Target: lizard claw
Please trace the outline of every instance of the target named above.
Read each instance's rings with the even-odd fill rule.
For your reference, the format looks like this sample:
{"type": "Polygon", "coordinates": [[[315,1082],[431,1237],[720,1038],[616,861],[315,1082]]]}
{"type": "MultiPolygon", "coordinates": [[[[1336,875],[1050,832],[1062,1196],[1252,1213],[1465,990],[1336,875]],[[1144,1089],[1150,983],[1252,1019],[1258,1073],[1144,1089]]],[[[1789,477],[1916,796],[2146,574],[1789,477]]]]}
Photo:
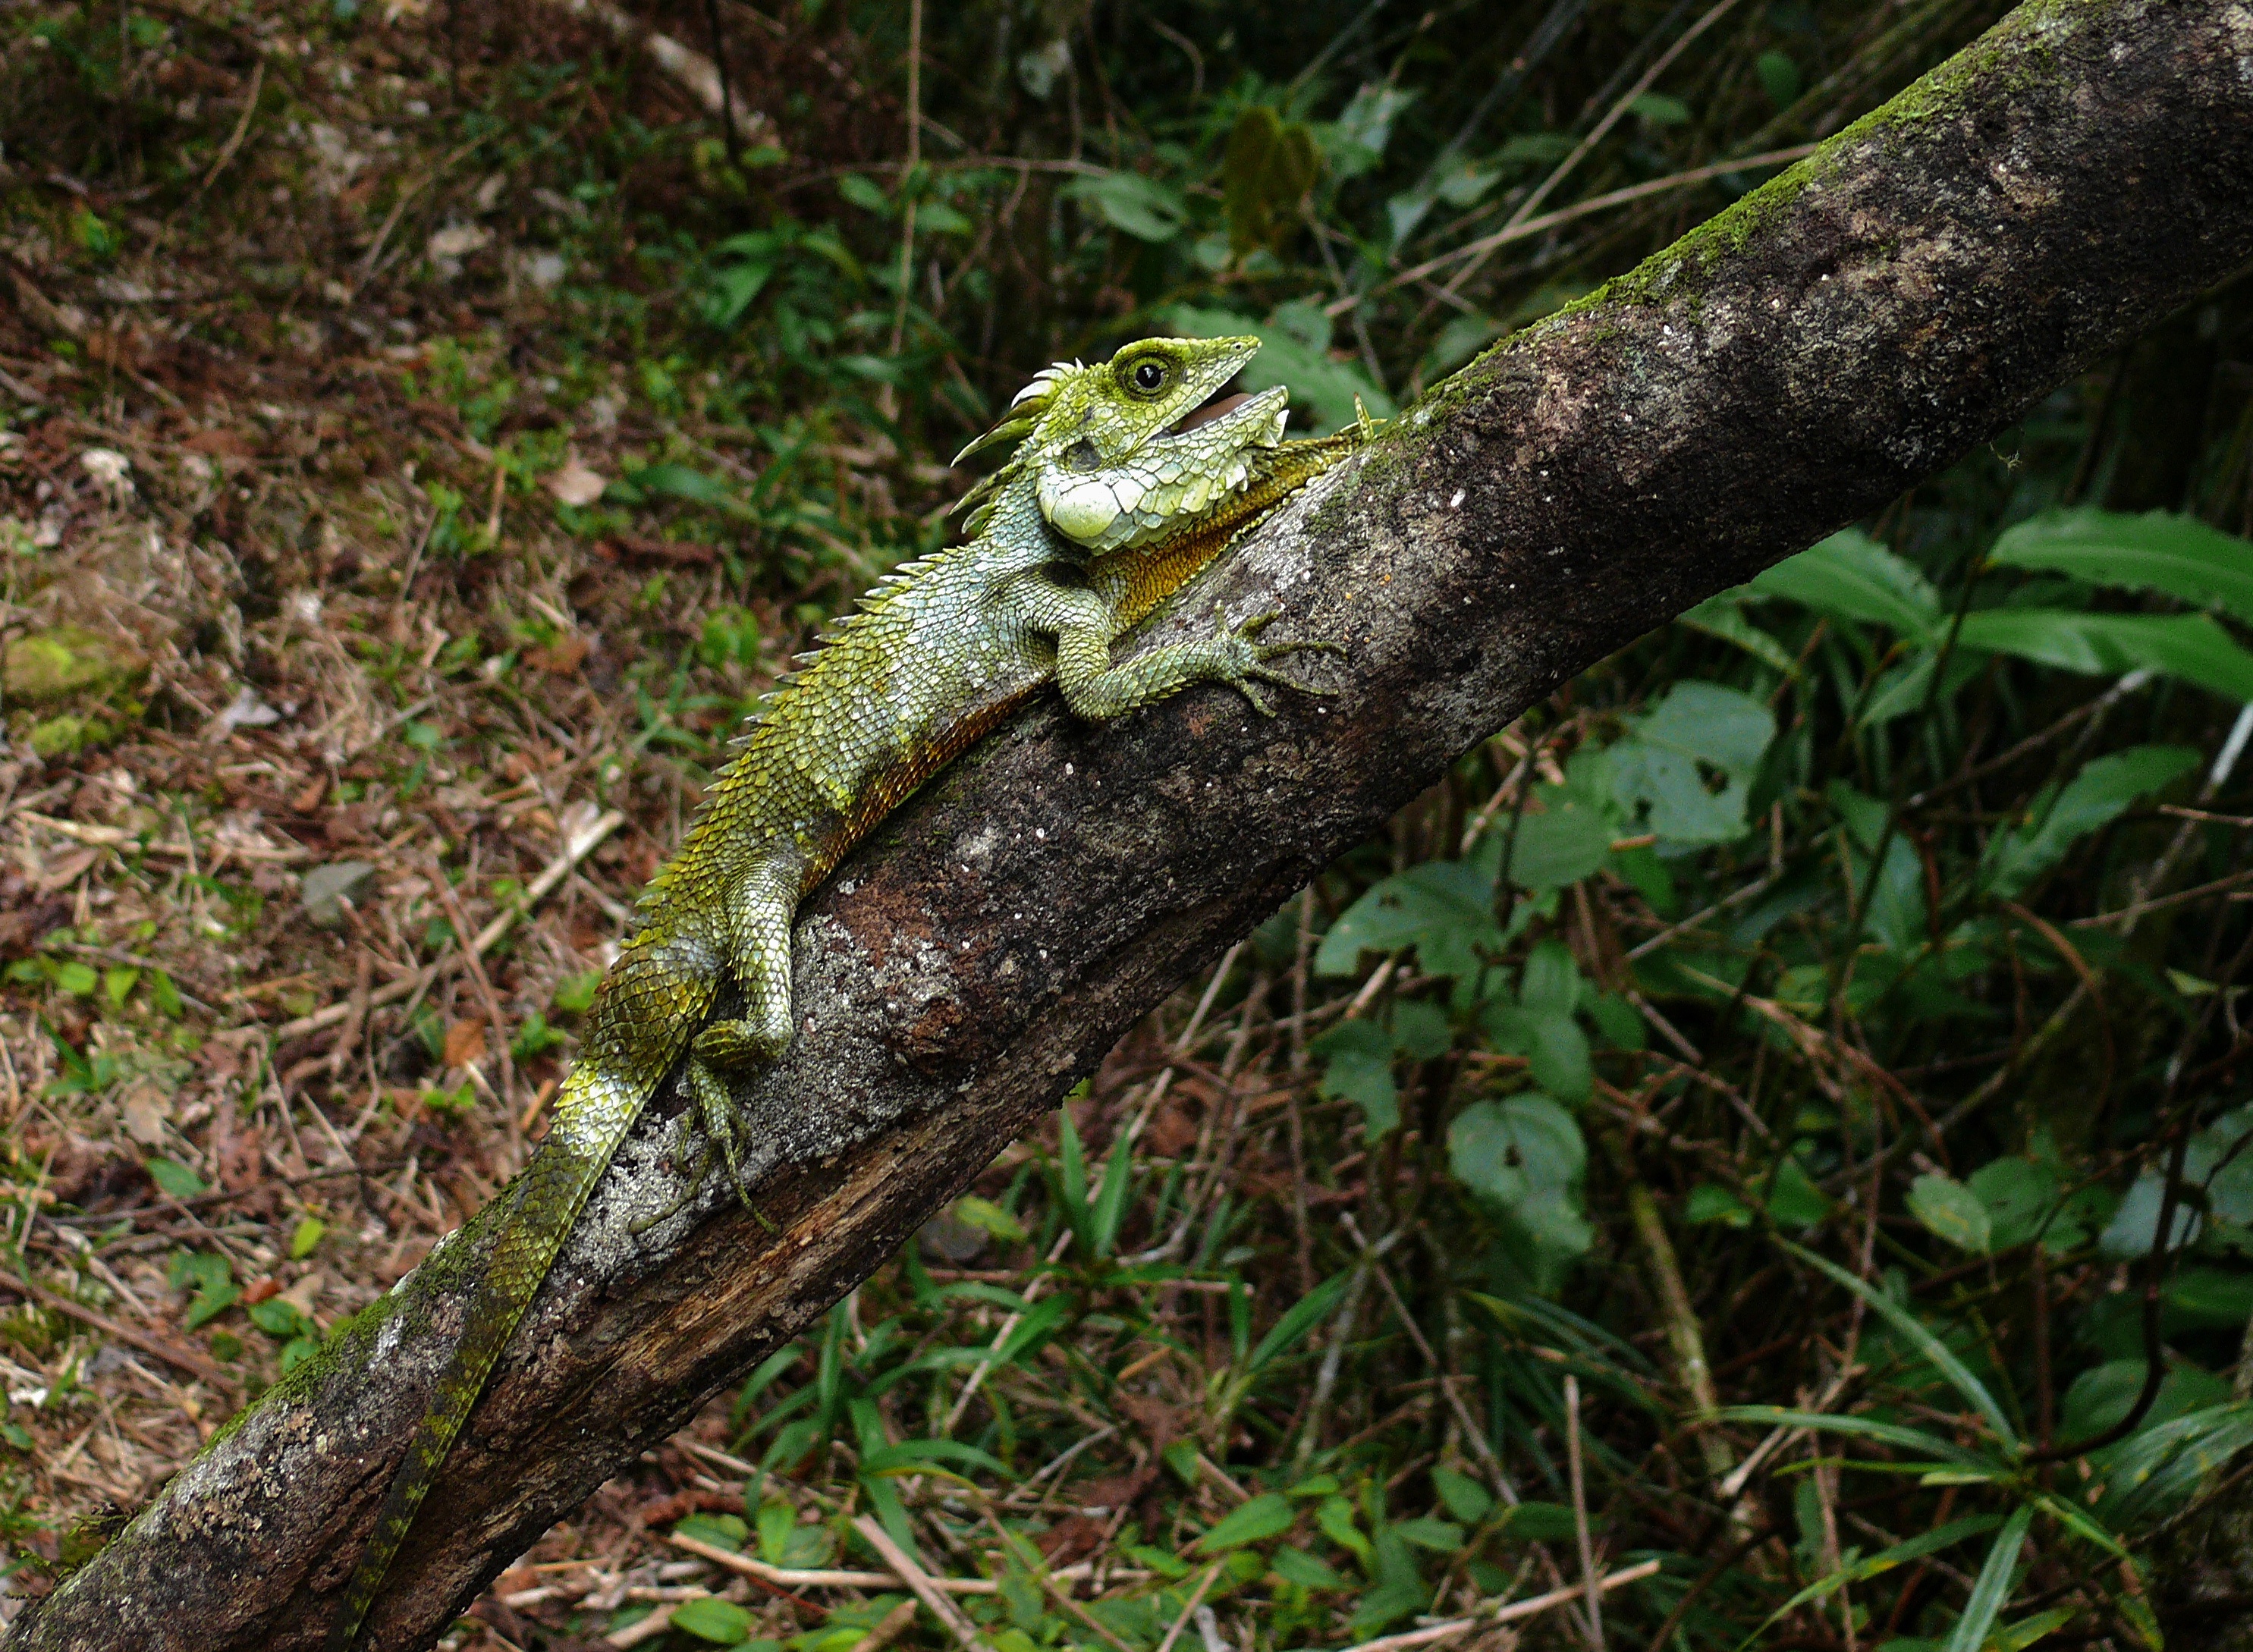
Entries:
{"type": "MultiPolygon", "coordinates": [[[[1343,657],[1347,651],[1337,644],[1322,639],[1301,639],[1271,643],[1258,642],[1259,635],[1281,616],[1280,610],[1271,610],[1252,616],[1231,628],[1222,629],[1224,644],[1231,645],[1237,658],[1225,678],[1265,716],[1273,717],[1275,711],[1268,698],[1253,687],[1255,680],[1313,696],[1328,697],[1336,691],[1308,686],[1270,667],[1268,662],[1301,652],[1329,652],[1343,657]]],[[[1221,604],[1215,603],[1215,627],[1223,628],[1225,623],[1221,604]]]]}

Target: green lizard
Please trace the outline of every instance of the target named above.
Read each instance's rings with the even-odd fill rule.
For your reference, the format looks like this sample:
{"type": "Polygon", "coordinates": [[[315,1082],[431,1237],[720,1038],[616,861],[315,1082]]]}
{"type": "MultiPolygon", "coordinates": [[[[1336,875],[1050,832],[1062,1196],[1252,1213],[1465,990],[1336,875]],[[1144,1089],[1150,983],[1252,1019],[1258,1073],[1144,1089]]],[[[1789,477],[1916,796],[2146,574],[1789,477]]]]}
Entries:
{"type": "Polygon", "coordinates": [[[1259,347],[1256,338],[1147,340],[1126,346],[1106,363],[1054,365],[1016,396],[1004,422],[957,458],[1015,439],[1008,462],[970,493],[966,542],[905,565],[879,583],[753,717],[680,851],[643,896],[645,919],[603,981],[549,1131],[509,1195],[514,1200],[454,1350],[348,1587],[328,1646],[349,1652],[398,1550],[491,1372],[617,1148],[678,1065],[707,1142],[716,1145],[742,1192],[742,1137],[728,1082],[774,1061],[792,1042],[791,940],[795,908],[864,834],[939,768],[1052,680],[1079,717],[1106,721],[1205,680],[1232,686],[1267,714],[1260,683],[1295,686],[1268,662],[1317,642],[1261,643],[1266,614],[1206,639],[1155,647],[1113,666],[1112,643],[1215,556],[1234,533],[1352,450],[1368,425],[1326,439],[1285,442],[1287,394],[1280,388],[1205,407],[1259,347]],[[741,996],[740,1016],[707,1021],[725,981],[741,996]]]}

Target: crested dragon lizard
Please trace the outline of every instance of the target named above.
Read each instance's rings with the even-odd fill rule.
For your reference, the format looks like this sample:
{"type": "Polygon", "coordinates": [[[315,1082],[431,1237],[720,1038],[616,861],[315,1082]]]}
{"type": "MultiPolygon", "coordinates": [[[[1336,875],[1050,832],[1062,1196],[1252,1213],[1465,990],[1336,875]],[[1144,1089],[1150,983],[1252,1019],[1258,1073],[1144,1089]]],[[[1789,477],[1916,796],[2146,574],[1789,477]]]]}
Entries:
{"type": "Polygon", "coordinates": [[[1327,439],[1285,441],[1288,393],[1280,388],[1207,405],[1260,346],[1258,338],[1144,339],[1092,366],[1057,363],[1015,396],[1004,420],[956,459],[1015,439],[1008,462],[970,491],[966,542],[899,567],[758,708],[680,848],[643,896],[644,919],[603,979],[548,1132],[509,1195],[513,1200],[454,1349],[349,1583],[328,1642],[330,1652],[351,1652],[403,1540],[492,1371],[616,1150],[678,1066],[707,1144],[715,1144],[744,1197],[741,1133],[728,1082],[776,1060],[792,1042],[791,945],[796,907],[862,836],[932,774],[1051,680],[1078,717],[1107,721],[1203,681],[1230,685],[1268,714],[1264,682],[1302,688],[1268,663],[1291,652],[1333,645],[1259,640],[1274,614],[1262,614],[1208,638],[1154,647],[1113,665],[1112,643],[1210,561],[1234,535],[1359,444],[1369,422],[1327,439]],[[725,980],[744,1004],[740,1016],[708,1020],[725,980]]]}

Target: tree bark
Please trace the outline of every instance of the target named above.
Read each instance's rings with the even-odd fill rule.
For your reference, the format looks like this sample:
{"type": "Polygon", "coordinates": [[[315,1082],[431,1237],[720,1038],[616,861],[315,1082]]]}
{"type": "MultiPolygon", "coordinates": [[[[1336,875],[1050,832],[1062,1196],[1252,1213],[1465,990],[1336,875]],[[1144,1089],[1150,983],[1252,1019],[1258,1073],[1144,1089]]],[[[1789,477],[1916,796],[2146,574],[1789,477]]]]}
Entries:
{"type": "MultiPolygon", "coordinates": [[[[631,1225],[675,1196],[655,1108],[589,1208],[425,1509],[373,1622],[378,1646],[426,1648],[481,1586],[550,1524],[865,1275],[1095,1063],[1132,1021],[1517,711],[1650,628],[1866,512],[2010,423],[2061,380],[2253,257],[2253,10],[2241,0],[2040,0],[1788,173],[1598,295],[1510,338],[1401,417],[1355,463],[1316,484],[1147,630],[1149,642],[1205,631],[1217,597],[1232,617],[1280,609],[1278,634],[1336,638],[1350,657],[1294,662],[1336,697],[1286,696],[1270,721],[1222,689],[1196,691],[1111,729],[1086,730],[1049,706],[1017,720],[902,811],[802,914],[795,974],[805,1035],[752,1098],[767,1150],[758,1199],[778,1235],[718,1198],[638,1236],[631,1225]]],[[[465,1288],[493,1232],[490,1209],[214,1442],[120,1537],[16,1628],[21,1649],[314,1647],[458,1327],[465,1288]]]]}

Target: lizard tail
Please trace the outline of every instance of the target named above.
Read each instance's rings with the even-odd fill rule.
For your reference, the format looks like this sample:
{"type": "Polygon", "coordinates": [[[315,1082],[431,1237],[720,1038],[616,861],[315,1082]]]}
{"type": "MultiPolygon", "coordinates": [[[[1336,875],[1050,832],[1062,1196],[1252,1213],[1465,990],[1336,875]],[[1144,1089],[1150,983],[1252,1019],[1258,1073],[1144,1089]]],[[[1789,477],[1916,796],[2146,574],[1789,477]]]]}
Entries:
{"type": "Polygon", "coordinates": [[[352,1577],[327,1640],[325,1652],[353,1652],[364,1621],[416,1516],[491,1373],[615,1151],[645,1103],[652,1084],[618,1078],[591,1061],[581,1068],[589,1082],[573,1084],[555,1114],[556,1123],[518,1181],[515,1200],[466,1316],[464,1328],[408,1452],[393,1479],[373,1535],[352,1577]]]}

